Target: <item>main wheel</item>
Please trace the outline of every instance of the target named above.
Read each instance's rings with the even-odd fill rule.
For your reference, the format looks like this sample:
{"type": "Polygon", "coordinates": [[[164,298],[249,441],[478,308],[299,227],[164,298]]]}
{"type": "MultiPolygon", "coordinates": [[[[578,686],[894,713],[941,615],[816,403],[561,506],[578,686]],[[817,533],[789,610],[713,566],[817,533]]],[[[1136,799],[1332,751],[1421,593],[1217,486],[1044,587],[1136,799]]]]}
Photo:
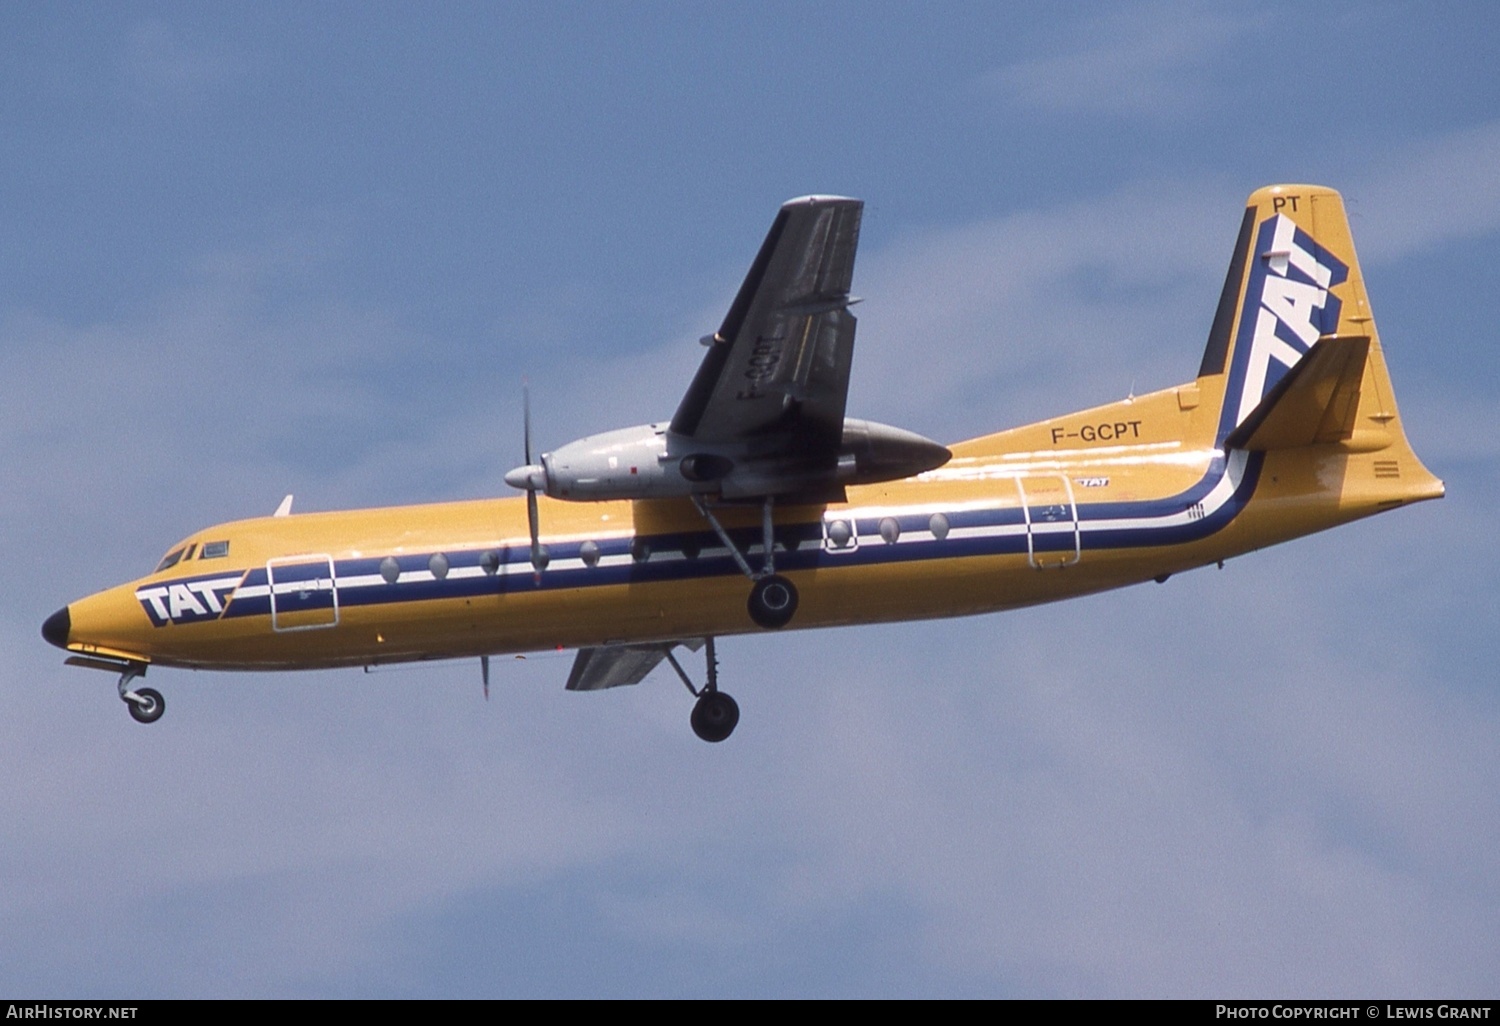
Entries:
{"type": "Polygon", "coordinates": [[[707,742],[716,743],[727,739],[734,730],[740,716],[737,704],[727,693],[716,691],[706,691],[700,697],[694,707],[691,717],[692,728],[699,738],[707,742]]]}
{"type": "Polygon", "coordinates": [[[152,688],[140,688],[135,691],[138,700],[125,699],[131,717],[141,723],[152,723],[160,719],[164,713],[165,703],[161,694],[152,688]]]}
{"type": "Polygon", "coordinates": [[[747,606],[750,617],[760,627],[770,629],[782,628],[794,617],[798,604],[798,593],[791,581],[779,575],[772,575],[756,581],[752,589],[747,606]]]}

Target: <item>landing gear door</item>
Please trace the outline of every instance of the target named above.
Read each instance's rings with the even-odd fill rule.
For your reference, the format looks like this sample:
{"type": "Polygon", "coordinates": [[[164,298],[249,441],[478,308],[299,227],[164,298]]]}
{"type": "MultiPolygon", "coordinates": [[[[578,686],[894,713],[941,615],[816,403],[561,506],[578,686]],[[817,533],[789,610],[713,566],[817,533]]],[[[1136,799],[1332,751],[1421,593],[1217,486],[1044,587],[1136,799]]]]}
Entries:
{"type": "Polygon", "coordinates": [[[334,627],[339,621],[339,606],[332,559],[327,554],[272,558],[266,565],[269,590],[273,631],[284,632],[334,627]]]}
{"type": "Polygon", "coordinates": [[[1016,478],[1027,529],[1027,548],[1030,565],[1037,569],[1060,568],[1077,564],[1081,554],[1080,534],[1076,507],[1070,479],[1062,475],[1041,475],[1016,478]]]}

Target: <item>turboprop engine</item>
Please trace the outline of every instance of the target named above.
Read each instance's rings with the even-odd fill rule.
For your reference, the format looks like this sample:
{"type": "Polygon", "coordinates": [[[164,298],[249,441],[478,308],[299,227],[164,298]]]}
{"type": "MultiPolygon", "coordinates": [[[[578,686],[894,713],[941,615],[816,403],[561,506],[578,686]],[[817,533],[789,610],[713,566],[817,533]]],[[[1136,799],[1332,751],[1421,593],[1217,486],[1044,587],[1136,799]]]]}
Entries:
{"type": "Polygon", "coordinates": [[[695,494],[717,494],[728,500],[807,492],[829,487],[872,483],[909,477],[941,466],[952,457],[947,448],[911,431],[847,417],[835,461],[811,461],[788,455],[770,440],[764,452],[758,452],[754,442],[739,441],[719,446],[677,435],[664,423],[641,425],[585,437],[543,455],[538,463],[518,467],[505,474],[506,483],[521,490],[534,489],[556,499],[586,501],[677,497],[695,494]]]}

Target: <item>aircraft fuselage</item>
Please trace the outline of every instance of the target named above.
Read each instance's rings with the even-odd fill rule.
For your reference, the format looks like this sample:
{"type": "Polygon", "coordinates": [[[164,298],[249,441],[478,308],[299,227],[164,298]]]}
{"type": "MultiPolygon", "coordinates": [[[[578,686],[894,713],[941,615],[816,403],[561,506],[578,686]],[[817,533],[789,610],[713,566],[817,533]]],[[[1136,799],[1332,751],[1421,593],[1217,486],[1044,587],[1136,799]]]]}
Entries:
{"type": "Polygon", "coordinates": [[[151,665],[230,669],[315,668],[580,648],[567,687],[588,691],[635,683],[666,659],[698,698],[691,721],[700,738],[722,742],[736,726],[739,707],[717,687],[713,638],[761,629],[817,627],[968,615],[1020,607],[1156,579],[1443,493],[1406,440],[1340,196],[1326,187],[1280,184],[1251,194],[1196,380],[1161,391],[945,447],[914,433],[845,416],[855,326],[849,290],[863,204],[844,197],[806,196],[784,204],[672,420],[580,439],[532,462],[528,414],[524,463],[505,476],[526,498],[269,517],[214,526],[180,543],[148,577],[75,602],[45,621],[42,635],[84,665],[120,671],[119,691],[136,720],[153,723],[165,710],[161,693],[131,685],[151,665]],[[705,647],[706,684],[696,689],[670,651],[705,647]]]}
{"type": "MultiPolygon", "coordinates": [[[[510,498],[242,520],[205,529],[173,548],[188,553],[168,568],[70,605],[68,646],[73,652],[168,666],[239,669],[334,667],[726,635],[759,630],[745,613],[745,580],[723,545],[686,500],[574,503],[541,500],[542,537],[551,559],[539,573],[531,565],[524,498],[510,498]]],[[[1403,446],[1372,449],[1370,438],[1279,453],[1224,452],[1191,439],[1211,439],[1219,402],[1201,391],[1213,383],[1192,384],[956,445],[951,463],[915,478],[849,489],[847,503],[775,508],[776,566],[802,593],[794,628],[977,614],[1036,604],[1163,577],[1442,492],[1442,487],[1403,446]]],[[[720,506],[721,521],[752,559],[759,559],[759,507],[720,506]]]]}

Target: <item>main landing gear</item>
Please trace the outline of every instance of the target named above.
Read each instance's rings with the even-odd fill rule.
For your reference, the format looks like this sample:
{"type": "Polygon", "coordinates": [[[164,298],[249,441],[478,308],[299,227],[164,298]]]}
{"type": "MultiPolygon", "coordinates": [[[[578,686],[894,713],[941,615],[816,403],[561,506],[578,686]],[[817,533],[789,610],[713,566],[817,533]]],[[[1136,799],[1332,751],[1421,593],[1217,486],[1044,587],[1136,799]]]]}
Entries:
{"type": "Polygon", "coordinates": [[[707,682],[702,689],[696,688],[669,649],[665,652],[667,659],[686,687],[697,699],[690,720],[693,729],[699,738],[710,743],[722,742],[730,736],[739,721],[739,708],[734,699],[726,693],[719,691],[717,685],[717,663],[714,638],[707,636],[705,655],[707,682]]]}
{"type": "Polygon", "coordinates": [[[132,689],[130,685],[131,681],[146,674],[145,664],[131,663],[123,670],[118,685],[120,697],[124,701],[131,716],[138,722],[145,724],[153,723],[161,718],[165,710],[164,698],[159,692],[151,688],[132,689]]]}
{"type": "Polygon", "coordinates": [[[753,622],[764,629],[776,629],[786,626],[794,616],[798,605],[797,589],[790,580],[776,573],[774,563],[773,498],[767,495],[762,504],[762,539],[763,559],[760,571],[755,571],[702,498],[696,494],[691,498],[701,515],[708,521],[741,570],[753,583],[746,607],[753,622]]]}
{"type": "Polygon", "coordinates": [[[768,629],[780,628],[789,623],[795,613],[798,603],[798,595],[794,585],[787,578],[774,574],[755,579],[747,604],[749,615],[758,626],[768,629]]]}

